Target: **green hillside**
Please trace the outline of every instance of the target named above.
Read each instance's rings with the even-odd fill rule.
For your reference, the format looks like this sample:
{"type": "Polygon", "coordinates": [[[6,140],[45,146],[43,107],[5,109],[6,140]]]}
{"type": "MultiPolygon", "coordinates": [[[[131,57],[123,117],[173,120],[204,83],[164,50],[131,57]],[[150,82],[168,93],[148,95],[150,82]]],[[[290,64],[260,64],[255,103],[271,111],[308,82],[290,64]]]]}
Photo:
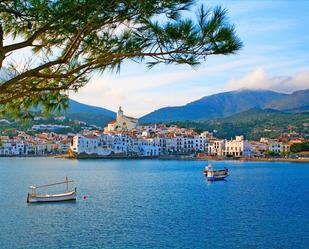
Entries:
{"type": "MultiPolygon", "coordinates": [[[[84,125],[75,124],[72,120],[79,120],[87,123],[87,125],[95,125],[104,128],[108,122],[116,118],[116,113],[113,112],[104,108],[92,106],[80,103],[76,101],[70,99],[68,109],[59,113],[54,113],[49,116],[46,120],[35,120],[30,118],[21,120],[16,120],[12,119],[9,115],[5,115],[3,118],[7,119],[11,122],[9,124],[5,122],[0,122],[0,134],[13,134],[17,130],[21,130],[26,131],[29,133],[33,133],[32,129],[31,129],[33,125],[44,124],[49,124],[56,125],[54,124],[69,126],[69,128],[58,130],[55,132],[62,133],[72,132],[75,133],[80,131],[84,125]],[[64,115],[67,118],[63,121],[57,121],[52,117],[64,115]]],[[[32,111],[32,115],[35,116],[42,115],[39,107],[32,111]]]]}
{"type": "Polygon", "coordinates": [[[264,109],[268,108],[292,112],[298,112],[309,111],[309,90],[299,91],[289,94],[280,93],[268,90],[253,90],[244,89],[235,91],[225,92],[204,97],[200,99],[182,106],[161,108],[146,115],[140,118],[140,123],[155,123],[162,122],[166,123],[170,122],[191,120],[189,121],[199,121],[217,118],[222,118],[254,108],[264,109]]]}
{"type": "Polygon", "coordinates": [[[286,113],[269,109],[263,110],[256,108],[254,108],[249,110],[226,118],[197,122],[188,121],[180,122],[175,122],[172,124],[176,124],[182,127],[193,128],[199,131],[203,131],[206,130],[211,131],[215,130],[216,131],[215,135],[220,138],[228,138],[243,134],[247,139],[258,140],[262,137],[276,137],[280,135],[280,133],[289,131],[289,127],[293,131],[301,133],[308,137],[309,137],[309,131],[304,125],[304,123],[309,123],[309,112],[293,114],[294,113],[286,113]]]}
{"type": "Polygon", "coordinates": [[[282,99],[275,101],[274,101],[267,105],[268,108],[270,108],[279,110],[283,110],[291,112],[295,112],[308,111],[309,109],[309,90],[300,90],[302,91],[297,91],[289,95],[282,99]]]}

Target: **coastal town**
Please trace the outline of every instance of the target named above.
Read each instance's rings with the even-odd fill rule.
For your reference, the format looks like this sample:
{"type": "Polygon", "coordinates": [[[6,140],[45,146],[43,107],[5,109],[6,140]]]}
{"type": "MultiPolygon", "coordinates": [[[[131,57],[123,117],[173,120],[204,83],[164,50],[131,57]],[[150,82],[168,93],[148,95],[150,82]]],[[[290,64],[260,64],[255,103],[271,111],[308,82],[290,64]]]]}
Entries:
{"type": "MultiPolygon", "coordinates": [[[[2,135],[0,146],[0,156],[39,156],[66,155],[72,158],[150,158],[158,157],[165,158],[171,157],[194,158],[205,158],[209,157],[218,158],[258,158],[281,157],[285,158],[293,156],[296,157],[307,157],[306,153],[295,155],[292,154],[290,149],[293,144],[300,144],[308,142],[305,138],[296,133],[285,133],[277,138],[271,138],[263,137],[258,141],[249,141],[241,134],[233,138],[227,139],[220,139],[216,137],[214,132],[205,131],[201,133],[198,133],[192,129],[182,128],[175,125],[156,124],[140,125],[137,119],[124,115],[123,110],[119,107],[116,120],[110,121],[104,129],[96,126],[86,127],[76,134],[72,133],[62,134],[55,132],[57,128],[62,128],[66,126],[62,125],[49,125],[43,124],[34,126],[31,128],[40,132],[34,135],[30,135],[18,130],[18,134],[14,136],[2,135]]],[[[86,126],[86,122],[74,120],[74,123],[78,123],[86,126]]],[[[63,121],[66,117],[57,117],[58,120],[63,121]]],[[[35,117],[38,121],[43,117],[35,117]]]]}
{"type": "Polygon", "coordinates": [[[104,1],[92,0],[0,0],[0,233],[1,249],[71,248],[76,249],[119,248],[226,249],[309,249],[309,30],[308,26],[309,0],[211,0],[147,0],[104,1]]]}

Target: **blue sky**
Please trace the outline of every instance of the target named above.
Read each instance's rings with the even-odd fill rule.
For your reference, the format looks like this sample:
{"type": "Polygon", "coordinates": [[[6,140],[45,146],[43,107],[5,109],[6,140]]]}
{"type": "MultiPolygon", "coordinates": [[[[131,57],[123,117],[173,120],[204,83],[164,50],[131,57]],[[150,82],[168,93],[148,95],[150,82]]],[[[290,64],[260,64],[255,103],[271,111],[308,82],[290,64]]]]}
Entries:
{"type": "Polygon", "coordinates": [[[197,6],[202,3],[210,7],[219,5],[228,9],[228,14],[231,23],[235,23],[237,32],[244,44],[244,48],[236,55],[210,57],[198,67],[194,69],[188,66],[168,66],[160,65],[150,70],[143,64],[126,63],[122,67],[120,74],[106,73],[102,75],[95,75],[89,83],[77,93],[72,93],[70,97],[81,102],[107,108],[115,111],[120,104],[127,114],[138,117],[161,107],[182,105],[205,96],[220,92],[243,88],[262,89],[269,89],[284,92],[291,92],[297,90],[309,88],[309,1],[304,0],[286,1],[275,0],[271,1],[208,1],[197,1],[197,6]]]}

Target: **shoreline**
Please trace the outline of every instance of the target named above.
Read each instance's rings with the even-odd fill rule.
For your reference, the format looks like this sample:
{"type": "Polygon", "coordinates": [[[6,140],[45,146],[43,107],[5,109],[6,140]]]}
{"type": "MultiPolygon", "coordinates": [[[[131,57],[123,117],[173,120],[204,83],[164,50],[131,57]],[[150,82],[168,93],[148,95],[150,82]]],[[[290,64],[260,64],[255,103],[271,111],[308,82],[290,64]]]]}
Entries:
{"type": "Polygon", "coordinates": [[[209,161],[213,160],[214,161],[219,161],[223,160],[227,161],[231,160],[232,161],[244,161],[261,162],[296,162],[305,163],[309,163],[309,158],[252,158],[248,157],[236,158],[220,158],[216,157],[212,158],[213,157],[201,157],[203,158],[198,158],[198,160],[202,160],[209,161]]]}
{"type": "Polygon", "coordinates": [[[290,162],[305,163],[309,163],[309,158],[245,158],[247,157],[239,158],[233,158],[211,157],[202,157],[180,156],[166,156],[144,157],[137,157],[139,156],[131,157],[126,156],[104,157],[97,156],[95,157],[91,156],[85,157],[73,157],[66,154],[59,155],[40,155],[36,156],[32,155],[24,156],[0,156],[0,158],[53,158],[58,159],[60,158],[74,160],[99,160],[97,159],[106,160],[168,160],[191,161],[240,161],[244,162],[248,161],[255,162],[290,162]]]}

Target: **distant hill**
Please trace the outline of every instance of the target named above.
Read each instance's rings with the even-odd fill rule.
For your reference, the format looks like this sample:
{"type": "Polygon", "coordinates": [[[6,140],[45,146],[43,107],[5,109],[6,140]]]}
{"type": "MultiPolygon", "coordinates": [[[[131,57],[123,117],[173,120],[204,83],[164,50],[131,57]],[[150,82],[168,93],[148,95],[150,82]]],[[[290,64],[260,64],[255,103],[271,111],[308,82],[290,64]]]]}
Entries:
{"type": "MultiPolygon", "coordinates": [[[[57,110],[49,115],[51,117],[60,116],[62,115],[67,117],[68,119],[77,120],[83,121],[90,125],[96,125],[102,127],[106,126],[107,123],[116,118],[116,113],[105,108],[98,107],[85,104],[76,101],[71,99],[69,99],[69,105],[67,109],[61,111],[60,114],[57,110]]],[[[30,110],[32,112],[34,116],[41,115],[42,115],[41,107],[36,107],[30,110]]],[[[8,114],[4,117],[10,120],[14,120],[15,119],[11,118],[9,114],[8,114]]]]}
{"type": "Polygon", "coordinates": [[[196,101],[187,104],[183,106],[161,108],[140,118],[141,123],[169,122],[190,120],[191,121],[199,121],[225,117],[248,110],[254,108],[264,109],[269,108],[285,111],[285,110],[296,111],[304,111],[309,110],[309,90],[295,92],[291,94],[286,94],[268,90],[249,90],[240,90],[221,93],[204,97],[196,101]]]}
{"type": "MultiPolygon", "coordinates": [[[[69,101],[69,107],[68,109],[61,112],[60,115],[64,115],[69,118],[75,120],[80,120],[85,122],[89,124],[92,124],[97,125],[103,127],[110,121],[116,118],[116,113],[107,109],[99,107],[83,104],[78,102],[71,99],[69,101]]],[[[8,69],[0,69],[0,82],[3,81],[7,80],[12,77],[8,69]]],[[[40,112],[40,107],[33,108],[34,113],[35,112],[40,112]]],[[[54,115],[58,115],[60,114],[56,114],[54,115]]]]}
{"type": "Polygon", "coordinates": [[[87,124],[92,124],[100,126],[104,126],[110,121],[116,118],[116,113],[107,109],[84,104],[78,102],[74,100],[70,99],[69,102],[69,108],[62,113],[64,115],[69,118],[74,119],[80,120],[89,123],[87,124]]]}
{"type": "Polygon", "coordinates": [[[291,112],[299,112],[308,111],[309,109],[309,89],[305,90],[304,90],[293,92],[292,94],[288,95],[280,100],[274,101],[268,104],[267,107],[269,108],[286,111],[291,112]]]}
{"type": "Polygon", "coordinates": [[[304,124],[309,122],[309,112],[297,113],[286,113],[281,111],[270,109],[266,109],[252,108],[252,109],[224,118],[202,121],[197,122],[195,121],[187,121],[173,122],[173,123],[185,128],[193,128],[199,131],[209,130],[210,131],[216,130],[216,135],[220,138],[229,138],[241,134],[245,135],[245,138],[257,140],[261,137],[277,137],[283,132],[288,132],[290,127],[294,131],[301,133],[309,137],[309,130],[304,124]]]}
{"type": "MultiPolygon", "coordinates": [[[[32,126],[36,124],[59,124],[64,125],[70,128],[61,129],[54,131],[59,133],[65,132],[65,133],[69,132],[74,133],[80,132],[80,131],[84,125],[76,124],[68,119],[84,121],[89,125],[96,125],[101,127],[105,127],[108,122],[116,118],[116,113],[104,108],[97,107],[83,104],[73,100],[69,100],[69,108],[64,111],[60,113],[53,113],[45,119],[37,120],[23,120],[23,121],[11,119],[7,114],[6,118],[12,121],[10,124],[4,122],[0,123],[0,133],[4,131],[4,134],[12,134],[12,131],[16,129],[25,131],[30,134],[35,134],[35,131],[32,130],[32,126]],[[63,121],[58,121],[54,119],[55,116],[59,116],[63,115],[68,118],[63,121]]],[[[36,108],[33,112],[34,116],[40,115],[40,109],[36,108]]]]}

